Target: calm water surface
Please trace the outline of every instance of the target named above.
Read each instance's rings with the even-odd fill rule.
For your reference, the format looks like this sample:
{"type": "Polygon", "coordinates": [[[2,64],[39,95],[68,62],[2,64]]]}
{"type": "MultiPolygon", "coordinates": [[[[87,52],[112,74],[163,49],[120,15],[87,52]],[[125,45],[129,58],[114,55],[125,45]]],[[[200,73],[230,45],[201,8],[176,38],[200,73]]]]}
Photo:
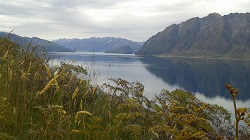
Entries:
{"type": "Polygon", "coordinates": [[[131,82],[138,81],[145,86],[145,94],[148,98],[152,98],[156,95],[159,94],[162,89],[166,89],[170,91],[177,89],[183,89],[192,92],[200,99],[205,102],[219,104],[230,110],[234,107],[230,96],[225,87],[225,84],[228,83],[235,87],[239,88],[239,93],[237,97],[237,104],[239,108],[241,106],[250,107],[250,61],[230,60],[201,59],[181,58],[168,58],[142,57],[133,55],[115,54],[95,52],[74,52],[76,53],[68,52],[54,52],[47,55],[53,59],[52,63],[56,65],[60,61],[71,62],[71,60],[76,60],[76,63],[85,67],[92,73],[96,75],[93,82],[100,85],[109,81],[106,79],[110,77],[115,78],[121,78],[131,82]]]}

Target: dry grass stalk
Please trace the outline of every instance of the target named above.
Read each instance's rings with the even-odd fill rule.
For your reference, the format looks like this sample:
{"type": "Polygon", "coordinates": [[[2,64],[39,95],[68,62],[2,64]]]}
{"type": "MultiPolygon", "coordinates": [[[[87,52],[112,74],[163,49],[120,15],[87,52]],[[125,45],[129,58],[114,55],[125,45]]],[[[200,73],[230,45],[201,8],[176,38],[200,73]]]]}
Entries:
{"type": "Polygon", "coordinates": [[[8,68],[8,72],[9,80],[12,80],[12,69],[10,68],[8,68]]]}
{"type": "Polygon", "coordinates": [[[97,86],[94,86],[92,93],[92,95],[94,95],[97,89],[97,86]]]}
{"type": "Polygon", "coordinates": [[[77,86],[75,90],[74,91],[74,92],[72,96],[72,100],[75,99],[76,96],[78,95],[79,89],[77,86]]]}
{"type": "Polygon", "coordinates": [[[5,59],[3,60],[7,59],[8,54],[8,50],[4,55],[3,59],[5,59]]]}
{"type": "Polygon", "coordinates": [[[32,65],[32,63],[31,61],[27,72],[28,73],[30,73],[32,65]]]}
{"type": "Polygon", "coordinates": [[[22,73],[20,80],[21,79],[27,78],[25,77],[28,75],[30,74],[28,73],[22,73]]]}
{"type": "Polygon", "coordinates": [[[49,68],[44,64],[46,71],[49,77],[51,77],[51,73],[49,68]]]}
{"type": "Polygon", "coordinates": [[[25,61],[24,59],[19,65],[19,67],[23,65],[25,61]]]}
{"type": "Polygon", "coordinates": [[[73,129],[75,130],[71,130],[71,133],[79,133],[81,131],[77,130],[73,129]]]}
{"type": "Polygon", "coordinates": [[[56,79],[60,76],[59,75],[55,75],[57,76],[54,76],[54,78],[52,78],[46,86],[45,86],[43,90],[39,92],[39,95],[41,95],[45,93],[51,86],[54,82],[55,84],[56,79]]]}
{"type": "Polygon", "coordinates": [[[78,111],[75,117],[75,120],[79,120],[78,119],[79,114],[84,114],[92,116],[92,114],[87,111],[78,111]]]}

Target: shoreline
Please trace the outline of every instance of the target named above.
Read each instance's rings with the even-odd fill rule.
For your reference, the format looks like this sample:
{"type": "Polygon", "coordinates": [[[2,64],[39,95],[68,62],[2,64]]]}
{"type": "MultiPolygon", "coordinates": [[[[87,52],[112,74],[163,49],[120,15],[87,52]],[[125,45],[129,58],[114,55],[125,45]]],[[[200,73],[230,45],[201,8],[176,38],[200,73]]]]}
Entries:
{"type": "Polygon", "coordinates": [[[152,55],[153,57],[164,58],[181,58],[196,59],[208,59],[223,60],[235,60],[240,61],[238,60],[243,61],[250,61],[250,57],[249,59],[242,59],[232,58],[218,57],[204,57],[200,56],[194,57],[185,56],[181,56],[167,55],[152,55]]]}

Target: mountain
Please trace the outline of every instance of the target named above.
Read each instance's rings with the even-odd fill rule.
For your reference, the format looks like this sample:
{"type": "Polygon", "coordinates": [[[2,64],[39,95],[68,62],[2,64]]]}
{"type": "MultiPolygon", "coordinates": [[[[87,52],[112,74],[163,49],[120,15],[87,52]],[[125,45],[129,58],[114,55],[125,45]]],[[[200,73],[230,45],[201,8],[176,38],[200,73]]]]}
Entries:
{"type": "Polygon", "coordinates": [[[61,39],[53,41],[54,42],[60,45],[62,45],[68,48],[73,50],[76,49],[76,51],[98,52],[112,52],[123,53],[123,51],[119,51],[120,48],[120,50],[124,49],[124,46],[128,46],[133,49],[132,53],[134,53],[138,51],[142,46],[141,43],[134,42],[129,40],[120,38],[108,37],[101,38],[91,37],[93,38],[83,39],[61,39]]]}
{"type": "Polygon", "coordinates": [[[128,54],[132,54],[136,52],[129,46],[127,45],[124,46],[122,46],[116,49],[108,51],[105,52],[108,53],[117,53],[128,54]]]}
{"type": "Polygon", "coordinates": [[[0,37],[4,37],[8,36],[10,40],[18,44],[23,47],[29,47],[28,43],[29,45],[29,42],[31,46],[36,46],[40,49],[44,49],[44,51],[49,52],[71,52],[72,50],[67,48],[63,46],[61,46],[53,42],[42,39],[35,37],[30,38],[28,37],[22,37],[15,34],[10,34],[6,32],[0,32],[0,37]]]}
{"type": "Polygon", "coordinates": [[[228,15],[221,16],[220,14],[216,13],[212,13],[207,16],[202,18],[196,17],[188,20],[179,24],[175,24],[171,25],[155,35],[150,38],[145,42],[143,46],[136,54],[139,55],[151,55],[170,56],[193,57],[223,58],[250,59],[250,13],[232,13],[228,15]]]}

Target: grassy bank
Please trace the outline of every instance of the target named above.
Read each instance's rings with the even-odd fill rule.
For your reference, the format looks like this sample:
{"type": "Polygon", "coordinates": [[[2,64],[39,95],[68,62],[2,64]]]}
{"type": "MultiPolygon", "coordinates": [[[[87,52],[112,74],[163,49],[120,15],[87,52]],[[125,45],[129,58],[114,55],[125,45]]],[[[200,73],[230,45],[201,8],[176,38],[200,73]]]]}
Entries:
{"type": "MultiPolygon", "coordinates": [[[[84,139],[88,140],[105,139],[179,139],[220,139],[225,138],[230,139],[234,139],[234,127],[230,121],[231,120],[229,112],[217,105],[213,105],[202,102],[191,93],[179,90],[171,92],[164,90],[151,101],[143,95],[144,86],[138,82],[131,82],[121,79],[109,79],[113,84],[104,84],[102,87],[91,85],[91,79],[81,79],[77,78],[78,73],[87,75],[88,71],[81,67],[68,64],[62,62],[60,66],[49,66],[48,61],[41,54],[38,58],[37,51],[32,47],[27,47],[28,49],[24,50],[19,46],[3,37],[0,41],[0,52],[1,56],[0,61],[0,84],[1,88],[0,95],[0,139],[35,139],[39,140],[84,139]]],[[[249,132],[249,128],[243,128],[240,134],[241,139],[248,138],[249,132]]]]}

